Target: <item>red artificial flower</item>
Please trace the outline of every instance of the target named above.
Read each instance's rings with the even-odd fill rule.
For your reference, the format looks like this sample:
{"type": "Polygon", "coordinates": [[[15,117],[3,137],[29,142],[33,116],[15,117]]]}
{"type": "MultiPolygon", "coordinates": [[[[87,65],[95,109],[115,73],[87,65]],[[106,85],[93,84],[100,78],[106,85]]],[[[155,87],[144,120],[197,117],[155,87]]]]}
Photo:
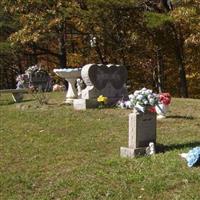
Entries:
{"type": "Polygon", "coordinates": [[[171,101],[171,95],[168,93],[163,93],[159,94],[159,101],[165,105],[169,105],[171,101]]]}
{"type": "Polygon", "coordinates": [[[155,107],[152,107],[147,110],[150,112],[155,113],[156,111],[155,107]]]}

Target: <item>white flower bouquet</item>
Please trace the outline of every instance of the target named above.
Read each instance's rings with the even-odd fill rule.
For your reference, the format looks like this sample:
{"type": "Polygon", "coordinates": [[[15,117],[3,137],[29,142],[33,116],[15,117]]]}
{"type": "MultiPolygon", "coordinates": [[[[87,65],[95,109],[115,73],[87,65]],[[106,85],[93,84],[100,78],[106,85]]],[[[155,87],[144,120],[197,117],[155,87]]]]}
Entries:
{"type": "Polygon", "coordinates": [[[130,101],[133,106],[137,111],[144,112],[148,110],[152,112],[153,110],[154,112],[154,108],[158,103],[158,95],[154,93],[153,92],[153,91],[149,89],[144,88],[140,90],[136,90],[133,94],[129,95],[129,97],[130,101]]]}
{"type": "Polygon", "coordinates": [[[35,65],[33,66],[28,67],[28,68],[25,72],[26,75],[28,75],[28,77],[32,76],[30,75],[37,71],[40,71],[41,69],[39,65],[35,65]]]}

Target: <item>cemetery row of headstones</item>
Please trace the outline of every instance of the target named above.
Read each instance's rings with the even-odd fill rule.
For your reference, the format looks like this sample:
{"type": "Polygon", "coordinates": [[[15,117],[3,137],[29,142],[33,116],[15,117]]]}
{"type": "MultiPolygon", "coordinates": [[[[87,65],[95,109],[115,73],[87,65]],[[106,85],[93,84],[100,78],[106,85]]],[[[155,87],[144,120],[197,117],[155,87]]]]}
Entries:
{"type": "Polygon", "coordinates": [[[129,115],[129,132],[128,147],[121,147],[120,151],[121,157],[134,157],[139,155],[150,154],[155,154],[156,132],[156,113],[148,110],[148,106],[155,106],[157,102],[157,98],[155,94],[153,94],[151,90],[144,89],[140,91],[136,91],[131,97],[128,94],[127,89],[125,84],[127,79],[127,71],[125,67],[120,65],[115,65],[111,64],[107,65],[97,64],[87,64],[82,69],[78,68],[72,69],[55,69],[54,72],[58,75],[64,78],[68,81],[69,85],[68,91],[66,97],[66,103],[73,104],[75,110],[84,110],[88,108],[97,107],[99,102],[97,100],[99,96],[106,97],[108,100],[108,104],[112,105],[117,103],[119,100],[125,102],[130,101],[131,105],[135,103],[134,108],[134,112],[129,115]],[[75,83],[77,83],[77,90],[75,87],[75,83]],[[141,102],[145,103],[141,106],[141,102]],[[140,103],[137,103],[138,98],[140,103]],[[82,86],[84,81],[84,87],[82,86]]]}
{"type": "MultiPolygon", "coordinates": [[[[54,69],[54,73],[68,81],[68,89],[65,102],[68,104],[73,104],[75,110],[84,110],[88,108],[93,108],[99,105],[98,99],[104,99],[108,100],[107,105],[116,105],[120,100],[120,104],[129,105],[130,108],[134,108],[134,112],[129,115],[129,132],[128,147],[121,147],[120,151],[121,157],[134,157],[138,155],[148,154],[152,154],[155,152],[156,134],[156,112],[151,112],[148,107],[157,106],[157,112],[162,111],[161,113],[165,113],[161,103],[160,106],[157,101],[157,96],[150,90],[144,89],[136,91],[133,95],[128,95],[127,86],[126,88],[127,72],[126,67],[120,65],[108,64],[110,65],[96,64],[87,64],[82,68],[60,69],[54,69]]],[[[35,88],[41,91],[49,91],[52,87],[50,76],[47,72],[36,65],[28,68],[25,72],[25,74],[18,76],[18,81],[17,88],[35,88]]],[[[165,102],[167,102],[163,95],[162,97],[165,102]]]]}
{"type": "MultiPolygon", "coordinates": [[[[84,110],[88,108],[93,108],[99,105],[97,99],[105,97],[108,105],[113,105],[120,101],[127,104],[132,108],[134,108],[134,112],[129,115],[129,132],[128,147],[121,147],[120,151],[121,157],[134,157],[138,155],[146,154],[148,148],[148,154],[151,154],[155,152],[154,146],[156,142],[156,113],[148,110],[148,106],[155,106],[157,102],[158,104],[156,95],[150,90],[144,89],[136,91],[133,95],[128,95],[127,86],[126,88],[127,72],[126,67],[120,65],[108,64],[110,65],[96,64],[87,64],[82,68],[60,69],[54,69],[54,73],[68,81],[68,89],[65,102],[73,105],[75,110],[84,110]]],[[[51,80],[49,75],[47,72],[36,65],[31,67],[26,70],[25,74],[18,76],[18,81],[17,88],[27,88],[33,87],[46,92],[52,88],[51,80]]],[[[161,111],[161,105],[157,107],[161,111]]]]}
{"type": "Polygon", "coordinates": [[[98,106],[97,98],[101,95],[106,96],[109,100],[109,104],[116,103],[120,98],[128,99],[128,94],[127,89],[125,85],[127,78],[127,71],[125,67],[120,65],[112,65],[114,64],[107,65],[89,64],[80,69],[79,68],[73,69],[54,69],[54,72],[58,75],[64,78],[68,81],[69,85],[68,91],[66,97],[66,103],[73,104],[76,110],[83,110],[87,108],[94,107],[98,106]],[[76,81],[78,90],[76,90],[75,85],[76,81]],[[85,88],[82,86],[84,81],[85,88]]]}
{"type": "MultiPolygon", "coordinates": [[[[134,94],[128,95],[126,84],[127,76],[127,71],[124,66],[111,64],[107,65],[97,64],[87,64],[83,68],[63,69],[54,69],[54,73],[68,81],[68,89],[65,102],[73,105],[75,110],[84,110],[88,108],[98,107],[98,99],[106,99],[110,105],[115,104],[122,108],[133,108],[133,112],[129,114],[128,147],[120,147],[120,153],[121,157],[135,157],[139,155],[150,155],[155,154],[156,136],[156,130],[157,118],[164,118],[171,100],[171,97],[169,93],[160,94],[158,98],[152,91],[145,88],[135,91],[134,94]],[[153,106],[154,110],[151,110],[153,106]]],[[[17,89],[24,88],[33,87],[43,91],[47,91],[51,90],[52,86],[50,77],[47,72],[36,65],[31,67],[26,70],[25,74],[19,75],[17,78],[17,89]]],[[[189,167],[193,166],[200,158],[200,148],[198,147],[180,155],[187,160],[189,167]],[[195,160],[194,157],[199,159],[195,160]]]]}

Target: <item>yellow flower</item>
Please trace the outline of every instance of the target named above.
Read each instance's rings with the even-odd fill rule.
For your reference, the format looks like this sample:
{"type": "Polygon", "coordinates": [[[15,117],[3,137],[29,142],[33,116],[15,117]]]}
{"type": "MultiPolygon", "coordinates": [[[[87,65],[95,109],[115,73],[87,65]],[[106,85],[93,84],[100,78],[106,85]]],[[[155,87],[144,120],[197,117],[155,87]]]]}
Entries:
{"type": "Polygon", "coordinates": [[[109,98],[102,96],[104,95],[100,95],[97,99],[98,102],[106,104],[108,99],[109,98]]]}

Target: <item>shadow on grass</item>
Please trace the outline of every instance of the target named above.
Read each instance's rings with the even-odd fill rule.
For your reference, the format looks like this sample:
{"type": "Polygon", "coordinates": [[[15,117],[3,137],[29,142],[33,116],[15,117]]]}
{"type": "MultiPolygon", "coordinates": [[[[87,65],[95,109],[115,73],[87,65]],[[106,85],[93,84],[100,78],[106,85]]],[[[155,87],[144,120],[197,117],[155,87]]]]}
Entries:
{"type": "MultiPolygon", "coordinates": [[[[10,105],[15,104],[19,104],[13,101],[5,100],[4,100],[0,100],[0,106],[10,105]]],[[[35,99],[28,99],[24,100],[18,103],[23,103],[33,101],[35,101],[35,99]]]]}
{"type": "Polygon", "coordinates": [[[0,100],[0,106],[11,105],[15,103],[16,102],[12,101],[0,100]]]}
{"type": "Polygon", "coordinates": [[[20,102],[21,103],[30,102],[31,101],[35,101],[35,99],[26,99],[20,102]]]}
{"type": "Polygon", "coordinates": [[[158,144],[156,146],[156,152],[159,153],[163,153],[169,151],[177,150],[187,148],[193,148],[199,146],[200,146],[200,142],[191,142],[191,143],[175,144],[168,145],[158,144]]]}
{"type": "Polygon", "coordinates": [[[195,118],[192,116],[186,116],[174,115],[170,115],[172,116],[167,116],[167,118],[176,119],[181,119],[192,120],[195,118]]]}

